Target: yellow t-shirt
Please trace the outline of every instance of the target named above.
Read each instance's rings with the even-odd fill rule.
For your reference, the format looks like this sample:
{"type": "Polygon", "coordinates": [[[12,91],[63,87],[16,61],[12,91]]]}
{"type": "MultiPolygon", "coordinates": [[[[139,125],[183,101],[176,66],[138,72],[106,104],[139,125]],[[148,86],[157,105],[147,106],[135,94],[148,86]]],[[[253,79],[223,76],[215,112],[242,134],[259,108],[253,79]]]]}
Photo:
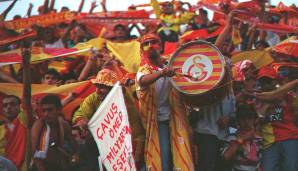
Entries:
{"type": "Polygon", "coordinates": [[[75,112],[73,118],[72,117],[72,122],[74,123],[81,118],[84,118],[90,120],[93,115],[96,111],[99,106],[100,106],[101,102],[100,98],[99,100],[99,95],[95,92],[94,92],[84,99],[84,100],[81,104],[79,109],[75,112]]]}

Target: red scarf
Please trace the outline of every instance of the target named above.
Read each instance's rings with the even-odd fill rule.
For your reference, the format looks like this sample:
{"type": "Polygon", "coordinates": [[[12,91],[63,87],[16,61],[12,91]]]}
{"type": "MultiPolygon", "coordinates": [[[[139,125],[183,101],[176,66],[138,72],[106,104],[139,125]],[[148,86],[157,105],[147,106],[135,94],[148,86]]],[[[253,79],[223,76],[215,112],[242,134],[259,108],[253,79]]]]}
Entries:
{"type": "Polygon", "coordinates": [[[7,144],[5,148],[5,156],[10,160],[16,165],[18,169],[20,169],[23,163],[25,158],[26,146],[26,141],[27,141],[26,137],[27,133],[26,132],[26,128],[21,122],[17,117],[11,124],[15,127],[11,130],[6,126],[8,125],[5,126],[7,131],[5,136],[7,141],[7,144]]]}

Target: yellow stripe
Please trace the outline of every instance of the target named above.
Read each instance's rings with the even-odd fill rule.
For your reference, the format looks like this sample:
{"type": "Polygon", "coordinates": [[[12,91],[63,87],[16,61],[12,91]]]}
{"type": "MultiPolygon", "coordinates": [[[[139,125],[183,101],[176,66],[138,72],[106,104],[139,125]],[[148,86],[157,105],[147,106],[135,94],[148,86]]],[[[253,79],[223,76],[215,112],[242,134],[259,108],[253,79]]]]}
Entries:
{"type": "Polygon", "coordinates": [[[185,82],[176,82],[175,81],[176,85],[181,86],[188,86],[203,85],[214,85],[218,83],[219,81],[220,80],[215,80],[213,81],[205,81],[201,83],[197,83],[185,82]]]}
{"type": "Polygon", "coordinates": [[[195,94],[201,94],[206,92],[210,90],[211,89],[207,89],[203,91],[191,90],[187,90],[188,93],[195,94]]]}
{"type": "MultiPolygon", "coordinates": [[[[190,54],[189,56],[185,57],[177,56],[174,61],[174,62],[178,61],[176,62],[181,62],[185,61],[190,57],[195,54],[190,54]]],[[[206,56],[212,60],[220,60],[219,56],[206,56]]]]}
{"type": "Polygon", "coordinates": [[[193,53],[208,52],[216,52],[214,49],[210,48],[192,48],[190,49],[186,49],[179,52],[182,53],[193,53]]]}
{"type": "Polygon", "coordinates": [[[266,125],[262,127],[262,131],[261,131],[263,139],[264,137],[263,143],[264,144],[262,144],[264,148],[268,147],[271,144],[275,142],[275,138],[273,134],[273,126],[272,128],[271,123],[270,123],[266,124],[266,125]]]}
{"type": "Polygon", "coordinates": [[[46,139],[45,141],[46,137],[46,133],[47,129],[42,129],[43,132],[42,133],[40,147],[39,151],[40,150],[41,151],[45,151],[45,145],[46,141],[45,143],[46,139]]]}

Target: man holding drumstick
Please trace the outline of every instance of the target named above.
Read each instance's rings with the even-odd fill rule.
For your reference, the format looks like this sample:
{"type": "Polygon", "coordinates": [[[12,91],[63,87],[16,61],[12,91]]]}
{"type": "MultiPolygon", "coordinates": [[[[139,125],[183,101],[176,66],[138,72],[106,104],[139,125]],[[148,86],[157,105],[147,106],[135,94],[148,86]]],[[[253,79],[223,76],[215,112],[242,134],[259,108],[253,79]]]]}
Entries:
{"type": "Polygon", "coordinates": [[[160,55],[161,45],[160,39],[155,34],[147,34],[142,37],[141,42],[141,50],[142,62],[136,77],[137,87],[137,92],[139,100],[139,106],[142,123],[146,130],[145,153],[146,168],[148,169],[165,171],[174,170],[194,170],[192,156],[190,152],[189,133],[189,129],[187,120],[185,107],[181,102],[179,95],[172,87],[169,80],[176,72],[172,69],[167,67],[160,55]]]}

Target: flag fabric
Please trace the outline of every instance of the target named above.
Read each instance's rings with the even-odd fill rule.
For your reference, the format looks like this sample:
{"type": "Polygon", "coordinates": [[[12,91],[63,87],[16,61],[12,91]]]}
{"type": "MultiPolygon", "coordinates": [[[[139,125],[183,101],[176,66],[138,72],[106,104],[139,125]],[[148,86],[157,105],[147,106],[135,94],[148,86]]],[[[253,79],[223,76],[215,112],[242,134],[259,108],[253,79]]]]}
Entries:
{"type": "MultiPolygon", "coordinates": [[[[46,48],[36,47],[32,47],[31,54],[31,61],[32,63],[44,60],[46,60],[69,55],[78,53],[78,50],[73,48],[68,49],[64,48],[46,48]]],[[[17,49],[11,51],[0,53],[0,67],[5,65],[22,63],[22,54],[21,49],[17,49]]]]}
{"type": "Polygon", "coordinates": [[[239,29],[234,27],[232,31],[232,41],[234,46],[235,44],[235,46],[240,44],[242,41],[241,35],[240,34],[240,30],[239,29]]]}
{"type": "Polygon", "coordinates": [[[290,55],[288,56],[298,57],[298,40],[290,40],[279,44],[272,48],[272,50],[274,50],[276,52],[283,54],[290,55]]]}
{"type": "MultiPolygon", "coordinates": [[[[72,114],[84,99],[86,97],[90,94],[95,91],[95,86],[89,81],[85,81],[83,82],[73,83],[56,87],[58,86],[39,84],[32,84],[32,106],[36,106],[38,102],[36,101],[40,100],[40,98],[49,93],[52,93],[57,95],[62,99],[72,92],[76,94],[76,96],[75,100],[65,106],[64,105],[63,111],[64,115],[67,120],[71,120],[72,114]]],[[[0,83],[0,93],[2,93],[2,96],[6,94],[9,95],[15,95],[19,97],[22,97],[23,84],[4,83],[0,83]]],[[[2,112],[2,106],[0,106],[1,110],[2,112]]],[[[0,95],[0,99],[2,99],[1,97],[0,95]]]]}
{"type": "Polygon", "coordinates": [[[114,54],[119,61],[123,64],[123,68],[127,70],[128,72],[132,73],[136,73],[139,67],[140,63],[140,43],[137,41],[133,41],[122,43],[116,43],[109,41],[108,40],[107,45],[108,49],[114,54]]]}
{"type": "Polygon", "coordinates": [[[162,56],[169,56],[175,52],[178,47],[178,43],[176,42],[165,42],[164,53],[163,52],[162,56]]]}
{"type": "Polygon", "coordinates": [[[134,160],[132,154],[132,147],[131,132],[128,117],[128,115],[123,95],[122,88],[118,82],[113,88],[101,104],[88,123],[88,127],[97,145],[99,152],[100,156],[99,157],[100,165],[103,164],[107,170],[130,170],[135,171],[136,169],[134,164],[134,160]]]}
{"type": "Polygon", "coordinates": [[[193,40],[203,39],[204,40],[218,36],[221,32],[223,30],[224,26],[213,26],[217,28],[213,28],[212,31],[209,31],[209,29],[201,29],[197,30],[189,31],[185,33],[180,37],[180,41],[183,42],[187,42],[193,40]]]}
{"type": "Polygon", "coordinates": [[[60,13],[52,13],[41,15],[34,16],[27,18],[25,18],[14,20],[4,22],[0,22],[0,26],[3,26],[8,29],[16,30],[28,28],[35,24],[45,27],[54,24],[56,24],[64,22],[69,22],[73,20],[83,16],[83,14],[77,15],[76,13],[70,12],[64,12],[60,13]]]}
{"type": "Polygon", "coordinates": [[[256,67],[258,69],[271,63],[274,61],[270,54],[270,52],[266,51],[254,50],[250,50],[252,51],[246,51],[235,54],[232,57],[232,63],[235,64],[240,61],[249,60],[253,62],[253,63],[256,67]]]}
{"type": "MultiPolygon", "coordinates": [[[[19,36],[9,36],[5,37],[0,40],[0,46],[13,43],[16,42],[17,42],[26,38],[30,38],[31,37],[36,36],[36,32],[35,31],[31,31],[29,32],[19,36]]],[[[5,32],[1,32],[0,30],[0,35],[3,36],[1,35],[6,35],[6,33],[5,32]]]]}
{"type": "MultiPolygon", "coordinates": [[[[140,43],[137,41],[131,41],[124,43],[116,43],[106,40],[102,38],[98,37],[82,43],[78,43],[74,48],[50,48],[32,47],[31,61],[32,63],[62,57],[66,57],[70,56],[74,57],[79,56],[84,56],[88,57],[92,55],[90,49],[93,48],[97,50],[101,49],[106,43],[108,48],[123,65],[123,68],[128,72],[132,73],[136,73],[140,63],[140,43]]],[[[0,53],[0,66],[3,66],[11,64],[17,64],[22,63],[21,49],[0,53]]]]}

